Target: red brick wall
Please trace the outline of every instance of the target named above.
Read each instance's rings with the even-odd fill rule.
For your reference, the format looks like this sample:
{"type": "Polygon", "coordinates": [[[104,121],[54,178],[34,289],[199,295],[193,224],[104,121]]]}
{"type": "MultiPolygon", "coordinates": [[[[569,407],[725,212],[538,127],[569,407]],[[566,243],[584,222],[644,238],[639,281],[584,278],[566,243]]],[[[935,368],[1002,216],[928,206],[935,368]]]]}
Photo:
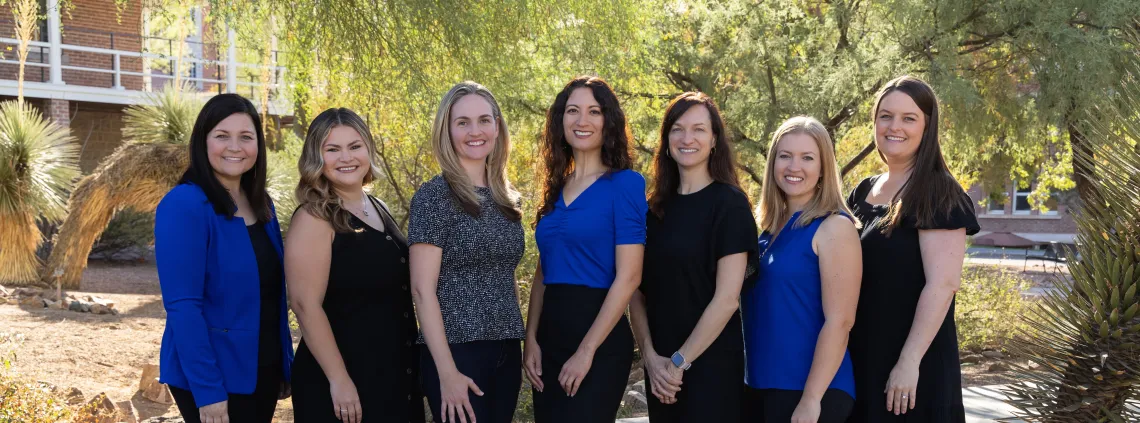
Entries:
{"type": "Polygon", "coordinates": [[[74,112],[71,125],[72,134],[82,147],[80,166],[83,173],[87,174],[94,170],[103,159],[117,149],[122,142],[122,129],[123,107],[119,106],[85,102],[71,105],[74,112]]]}
{"type": "MultiPolygon", "coordinates": [[[[986,210],[978,204],[985,198],[985,194],[981,186],[974,186],[967,192],[975,202],[975,208],[982,231],[993,232],[1060,234],[1072,234],[1076,232],[1076,224],[1070,212],[1064,203],[1058,204],[1058,213],[1054,216],[1041,215],[1035,210],[1029,215],[1012,215],[1012,201],[1007,201],[1005,208],[1005,214],[995,215],[987,214],[986,210]]],[[[1011,200],[1014,196],[1011,183],[1006,187],[1008,196],[1011,200]]]]}

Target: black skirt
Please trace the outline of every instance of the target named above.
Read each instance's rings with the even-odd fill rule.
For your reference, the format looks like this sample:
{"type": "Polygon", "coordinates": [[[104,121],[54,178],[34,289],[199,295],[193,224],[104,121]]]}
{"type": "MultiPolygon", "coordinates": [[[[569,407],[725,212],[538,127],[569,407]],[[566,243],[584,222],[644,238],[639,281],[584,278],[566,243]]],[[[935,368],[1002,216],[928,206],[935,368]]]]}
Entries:
{"type": "Polygon", "coordinates": [[[623,315],[597,350],[590,369],[574,397],[569,397],[558,382],[558,377],[564,364],[571,358],[598,315],[609,290],[575,285],[546,284],[537,338],[542,355],[543,392],[534,391],[535,423],[613,423],[623,397],[633,361],[633,337],[627,317],[623,315]]]}

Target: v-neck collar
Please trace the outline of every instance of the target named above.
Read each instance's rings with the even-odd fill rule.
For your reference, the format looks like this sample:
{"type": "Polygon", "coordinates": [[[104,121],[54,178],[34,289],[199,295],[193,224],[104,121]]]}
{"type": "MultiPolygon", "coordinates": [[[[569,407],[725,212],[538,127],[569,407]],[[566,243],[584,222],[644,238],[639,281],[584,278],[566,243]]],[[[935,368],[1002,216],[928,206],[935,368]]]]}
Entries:
{"type": "Polygon", "coordinates": [[[559,195],[559,199],[566,208],[570,208],[572,204],[576,204],[585,194],[591,190],[592,187],[598,183],[601,178],[608,176],[605,174],[600,175],[583,190],[569,203],[566,202],[564,192],[565,186],[559,195]]]}

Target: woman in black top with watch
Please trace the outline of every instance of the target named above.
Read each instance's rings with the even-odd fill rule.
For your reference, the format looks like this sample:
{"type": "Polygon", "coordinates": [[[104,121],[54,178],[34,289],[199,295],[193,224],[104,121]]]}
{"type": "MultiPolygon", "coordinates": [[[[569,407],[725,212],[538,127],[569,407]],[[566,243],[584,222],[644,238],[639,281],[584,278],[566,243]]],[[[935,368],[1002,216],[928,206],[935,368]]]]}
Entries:
{"type": "Polygon", "coordinates": [[[631,323],[643,356],[650,418],[653,422],[739,422],[744,364],[743,341],[738,299],[743,283],[755,275],[757,255],[757,230],[747,195],[739,187],[733,156],[718,106],[704,93],[688,92],[676,97],[666,110],[655,160],[655,179],[649,205],[644,265],[640,292],[634,292],[630,307],[631,323]]]}
{"type": "Polygon", "coordinates": [[[405,239],[383,203],[364,192],[364,186],[379,175],[373,140],[364,121],[351,110],[329,109],[317,116],[310,125],[299,163],[301,179],[295,192],[301,205],[292,220],[285,246],[285,264],[291,303],[301,326],[302,338],[293,367],[295,421],[307,423],[424,422],[423,403],[418,387],[418,351],[415,345],[416,327],[409,283],[408,252],[405,239]]]}

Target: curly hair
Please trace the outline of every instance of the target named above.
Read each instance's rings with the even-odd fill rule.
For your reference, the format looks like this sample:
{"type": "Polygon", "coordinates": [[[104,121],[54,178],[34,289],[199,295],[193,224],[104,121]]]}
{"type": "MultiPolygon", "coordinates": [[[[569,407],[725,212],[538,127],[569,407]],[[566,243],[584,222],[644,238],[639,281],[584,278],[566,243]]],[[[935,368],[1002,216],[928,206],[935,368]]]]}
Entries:
{"type": "Polygon", "coordinates": [[[574,169],[572,149],[566,138],[563,122],[566,105],[572,92],[580,87],[590,89],[596,101],[600,104],[604,120],[601,156],[603,164],[613,172],[629,169],[633,166],[633,159],[629,147],[632,137],[626,118],[614,91],[602,78],[594,76],[580,76],[571,80],[555,98],[553,105],[548,109],[541,146],[541,153],[545,169],[543,192],[543,201],[533,222],[536,227],[541,218],[552,210],[566,182],[566,178],[574,169]]]}

